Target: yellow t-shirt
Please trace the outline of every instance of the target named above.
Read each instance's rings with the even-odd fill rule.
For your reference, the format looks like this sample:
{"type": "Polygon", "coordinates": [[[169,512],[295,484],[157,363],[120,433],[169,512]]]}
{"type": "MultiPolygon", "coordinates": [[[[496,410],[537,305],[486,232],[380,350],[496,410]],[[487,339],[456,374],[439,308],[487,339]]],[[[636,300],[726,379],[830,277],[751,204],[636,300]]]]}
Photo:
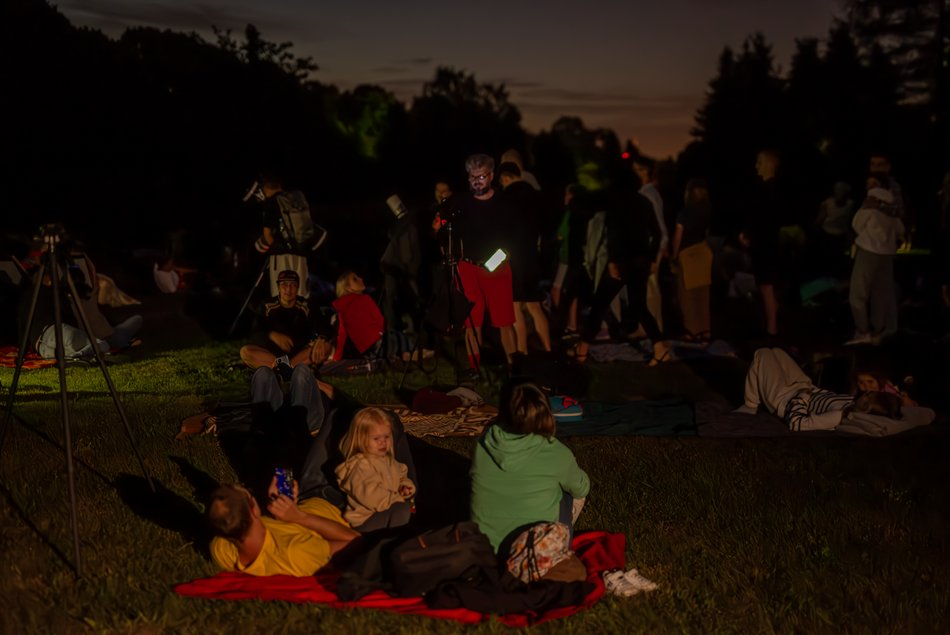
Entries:
{"type": "MultiPolygon", "coordinates": [[[[239,571],[257,576],[264,576],[281,574],[297,576],[309,576],[327,564],[331,556],[329,544],[322,536],[303,526],[267,517],[261,517],[266,531],[262,550],[255,560],[246,567],[239,562],[237,546],[225,538],[215,536],[211,542],[210,549],[213,560],[222,570],[239,571]]],[[[299,503],[300,511],[340,523],[345,526],[349,526],[341,515],[338,508],[322,498],[310,498],[299,503]]]]}

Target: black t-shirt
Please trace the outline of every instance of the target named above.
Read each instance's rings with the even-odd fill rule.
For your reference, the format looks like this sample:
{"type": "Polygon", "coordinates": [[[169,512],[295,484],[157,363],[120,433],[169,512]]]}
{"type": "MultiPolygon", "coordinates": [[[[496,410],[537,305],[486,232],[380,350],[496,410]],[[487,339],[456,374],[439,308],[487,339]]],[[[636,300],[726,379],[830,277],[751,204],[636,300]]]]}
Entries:
{"type": "Polygon", "coordinates": [[[515,213],[502,195],[496,190],[494,195],[486,200],[477,199],[470,194],[461,198],[453,222],[453,239],[462,243],[463,258],[478,264],[483,264],[497,249],[502,248],[510,253],[511,247],[512,220],[515,213]]]}
{"type": "Polygon", "coordinates": [[[651,202],[641,194],[632,190],[616,189],[608,194],[606,222],[608,257],[611,262],[621,263],[644,259],[654,260],[658,252],[661,233],[651,202]]]}
{"type": "Polygon", "coordinates": [[[544,211],[544,200],[541,194],[525,181],[516,181],[499,194],[511,206],[512,214],[506,225],[510,228],[510,247],[512,251],[512,260],[518,262],[532,260],[532,264],[536,264],[538,257],[538,243],[544,211]]]}
{"type": "Polygon", "coordinates": [[[309,315],[309,308],[304,298],[298,297],[294,305],[290,307],[283,307],[277,298],[265,305],[265,316],[262,324],[261,343],[269,343],[269,332],[275,331],[289,336],[293,342],[292,353],[299,351],[315,337],[316,333],[309,315]]]}

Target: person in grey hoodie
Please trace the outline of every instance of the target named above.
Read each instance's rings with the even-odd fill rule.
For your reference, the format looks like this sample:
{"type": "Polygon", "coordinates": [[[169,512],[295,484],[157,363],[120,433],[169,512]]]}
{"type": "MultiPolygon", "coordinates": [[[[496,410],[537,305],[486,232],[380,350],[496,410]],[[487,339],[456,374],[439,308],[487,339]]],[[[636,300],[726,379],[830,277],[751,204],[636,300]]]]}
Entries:
{"type": "Polygon", "coordinates": [[[471,470],[472,487],[471,516],[497,552],[503,544],[528,526],[538,522],[562,522],[570,527],[590,489],[590,477],[579,467],[572,451],[555,438],[555,423],[547,396],[533,383],[514,380],[506,385],[501,394],[499,416],[478,441],[474,452],[471,470]]]}
{"type": "Polygon", "coordinates": [[[894,334],[897,330],[897,291],[894,276],[893,259],[901,242],[905,230],[904,225],[894,204],[895,199],[892,193],[881,187],[873,177],[869,182],[867,197],[852,221],[852,227],[856,233],[854,261],[850,284],[849,299],[856,330],[854,338],[845,344],[851,345],[876,343],[883,337],[894,334]]]}

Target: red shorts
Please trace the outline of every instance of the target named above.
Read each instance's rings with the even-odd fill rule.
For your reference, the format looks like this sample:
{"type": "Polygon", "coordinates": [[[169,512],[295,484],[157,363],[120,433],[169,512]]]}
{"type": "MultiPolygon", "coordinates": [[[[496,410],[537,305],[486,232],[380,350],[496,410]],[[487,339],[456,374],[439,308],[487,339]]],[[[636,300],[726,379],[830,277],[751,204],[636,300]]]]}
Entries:
{"type": "Polygon", "coordinates": [[[492,326],[497,327],[511,326],[516,322],[513,303],[511,270],[508,263],[503,263],[492,273],[483,267],[462,260],[458,265],[459,277],[466,296],[474,305],[470,315],[475,328],[482,327],[486,306],[488,310],[492,326]]]}

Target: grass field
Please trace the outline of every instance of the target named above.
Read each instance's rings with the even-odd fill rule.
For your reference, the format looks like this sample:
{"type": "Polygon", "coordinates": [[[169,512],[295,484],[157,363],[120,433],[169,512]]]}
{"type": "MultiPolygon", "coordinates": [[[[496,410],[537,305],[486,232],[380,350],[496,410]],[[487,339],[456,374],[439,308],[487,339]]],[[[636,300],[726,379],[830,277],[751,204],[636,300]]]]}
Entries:
{"type": "MultiPolygon", "coordinates": [[[[694,438],[571,438],[567,442],[594,483],[588,506],[579,522],[579,529],[603,529],[627,535],[627,562],[660,585],[658,592],[627,599],[607,598],[591,610],[535,629],[539,633],[821,632],[922,633],[950,631],[948,520],[950,516],[948,434],[927,434],[884,439],[816,438],[725,440],[694,438]]],[[[474,628],[423,618],[280,603],[207,601],[178,597],[172,591],[173,584],[213,574],[200,517],[201,493],[210,481],[233,480],[236,472],[214,436],[173,441],[179,420],[221,399],[243,397],[249,373],[232,367],[236,345],[210,342],[182,350],[136,351],[130,362],[109,367],[146,463],[161,490],[157,497],[149,493],[98,368],[68,369],[84,579],[77,580],[71,570],[72,550],[56,369],[24,372],[0,464],[0,633],[91,632],[154,633],[236,632],[435,633],[508,631],[494,621],[474,628]]],[[[430,488],[429,502],[453,513],[464,508],[466,470],[474,439],[417,440],[421,489],[430,488]]],[[[705,388],[684,363],[673,363],[654,371],[632,365],[595,369],[595,389],[616,380],[688,396],[705,388]]],[[[362,401],[392,401],[396,374],[340,381],[341,389],[362,401]]],[[[4,403],[14,373],[0,368],[4,403]]]]}

